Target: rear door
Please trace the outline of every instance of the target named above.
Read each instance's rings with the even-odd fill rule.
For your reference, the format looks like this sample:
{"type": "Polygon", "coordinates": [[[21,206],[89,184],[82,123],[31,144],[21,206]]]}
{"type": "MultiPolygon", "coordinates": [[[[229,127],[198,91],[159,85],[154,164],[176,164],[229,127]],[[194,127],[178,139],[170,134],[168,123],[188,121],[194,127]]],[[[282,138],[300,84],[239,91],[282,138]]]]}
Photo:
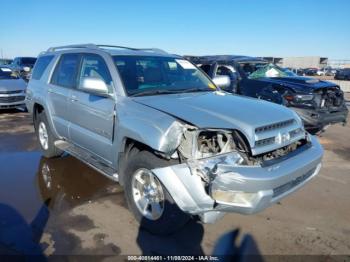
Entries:
{"type": "Polygon", "coordinates": [[[57,132],[59,136],[68,139],[69,137],[68,131],[69,121],[69,116],[68,105],[71,94],[72,89],[76,87],[77,72],[79,63],[80,55],[78,54],[62,54],[56,66],[51,79],[48,90],[48,101],[51,112],[53,122],[57,132]]]}
{"type": "Polygon", "coordinates": [[[114,116],[115,101],[113,97],[114,88],[113,87],[113,82],[107,65],[102,57],[96,54],[82,54],[82,58],[77,83],[77,88],[72,91],[68,108],[69,112],[70,122],[69,132],[71,142],[80,147],[89,151],[108,163],[112,163],[112,149],[114,126],[114,116]],[[81,86],[82,80],[87,77],[99,78],[105,82],[109,89],[110,97],[102,97],[82,90],[81,86]]]}

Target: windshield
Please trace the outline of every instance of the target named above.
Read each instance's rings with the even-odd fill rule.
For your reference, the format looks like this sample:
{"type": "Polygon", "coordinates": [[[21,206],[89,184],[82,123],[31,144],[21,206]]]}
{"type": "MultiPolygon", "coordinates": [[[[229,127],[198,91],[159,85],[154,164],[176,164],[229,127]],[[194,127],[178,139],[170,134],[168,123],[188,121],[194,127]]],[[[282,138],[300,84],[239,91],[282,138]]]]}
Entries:
{"type": "Polygon", "coordinates": [[[248,64],[246,63],[242,65],[241,66],[243,70],[247,75],[249,79],[253,79],[269,77],[286,77],[291,76],[290,73],[286,72],[285,71],[285,70],[273,64],[248,64]],[[247,71],[248,67],[251,70],[247,71]]]}
{"type": "Polygon", "coordinates": [[[36,61],[36,58],[21,58],[21,64],[26,65],[34,65],[36,61]]]}
{"type": "Polygon", "coordinates": [[[10,70],[12,69],[1,67],[0,68],[0,79],[18,79],[18,77],[10,70]]]}
{"type": "Polygon", "coordinates": [[[142,56],[115,56],[114,61],[124,84],[127,94],[132,96],[141,95],[149,95],[165,93],[195,92],[206,91],[212,91],[216,89],[215,85],[199,70],[191,63],[181,58],[142,56]]]}

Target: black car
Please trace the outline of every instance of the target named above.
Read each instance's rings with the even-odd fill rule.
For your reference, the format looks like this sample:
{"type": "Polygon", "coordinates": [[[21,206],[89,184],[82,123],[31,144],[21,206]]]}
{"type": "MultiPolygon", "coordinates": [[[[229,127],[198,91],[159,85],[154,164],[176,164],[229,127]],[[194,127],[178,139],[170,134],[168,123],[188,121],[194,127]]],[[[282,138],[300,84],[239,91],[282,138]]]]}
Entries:
{"type": "Polygon", "coordinates": [[[224,90],[226,91],[256,98],[262,99],[287,106],[295,110],[303,120],[307,130],[313,133],[323,130],[326,125],[338,123],[346,123],[348,112],[345,102],[343,93],[339,86],[333,83],[312,78],[299,76],[289,70],[283,69],[262,59],[253,57],[228,55],[230,56],[203,56],[199,57],[189,56],[185,57],[203,70],[212,78],[220,75],[224,75],[230,78],[230,85],[224,90]]]}
{"type": "Polygon", "coordinates": [[[345,69],[341,69],[337,71],[334,78],[338,80],[350,80],[350,68],[343,68],[345,69]]]}

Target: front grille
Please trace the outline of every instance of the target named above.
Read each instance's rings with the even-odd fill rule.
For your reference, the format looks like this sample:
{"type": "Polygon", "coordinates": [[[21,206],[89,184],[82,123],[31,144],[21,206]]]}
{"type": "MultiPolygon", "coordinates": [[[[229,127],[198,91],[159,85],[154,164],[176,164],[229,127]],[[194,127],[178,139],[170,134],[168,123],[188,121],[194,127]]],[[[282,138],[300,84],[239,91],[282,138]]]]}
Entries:
{"type": "Polygon", "coordinates": [[[272,124],[256,128],[255,131],[256,133],[260,133],[264,132],[278,129],[289,126],[293,124],[295,120],[294,119],[290,119],[290,120],[285,121],[272,124]]]}
{"type": "MultiPolygon", "coordinates": [[[[274,137],[265,138],[265,139],[258,140],[255,142],[255,146],[258,147],[267,146],[275,143],[276,141],[276,136],[272,136],[274,137]]],[[[288,140],[292,139],[300,135],[301,132],[304,132],[302,128],[298,128],[291,131],[289,131],[289,136],[288,140]]]]}
{"type": "Polygon", "coordinates": [[[16,102],[23,101],[25,100],[25,96],[13,96],[9,97],[0,97],[0,103],[12,103],[16,102]]]}
{"type": "Polygon", "coordinates": [[[256,141],[255,145],[259,147],[262,146],[266,146],[274,143],[275,141],[275,137],[271,137],[269,138],[263,139],[256,141]]]}
{"type": "Polygon", "coordinates": [[[277,197],[290,190],[303,182],[311,176],[313,175],[316,169],[317,168],[314,168],[312,169],[303,175],[298,177],[295,179],[287,183],[273,189],[273,198],[277,197]]]}
{"type": "Polygon", "coordinates": [[[21,93],[24,91],[20,90],[15,90],[17,91],[0,91],[0,94],[14,94],[21,93]]]}

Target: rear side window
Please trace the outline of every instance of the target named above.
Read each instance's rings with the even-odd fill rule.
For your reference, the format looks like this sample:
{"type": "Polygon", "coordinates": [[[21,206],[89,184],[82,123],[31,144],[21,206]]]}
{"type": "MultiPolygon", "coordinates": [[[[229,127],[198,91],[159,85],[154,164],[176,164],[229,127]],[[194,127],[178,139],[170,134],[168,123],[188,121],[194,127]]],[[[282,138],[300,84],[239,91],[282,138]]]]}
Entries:
{"type": "Polygon", "coordinates": [[[43,56],[39,58],[35,64],[32,74],[32,79],[34,79],[39,80],[42,76],[47,67],[52,60],[54,56],[43,56]]]}
{"type": "Polygon", "coordinates": [[[78,54],[65,54],[63,55],[62,55],[56,67],[51,80],[51,84],[52,84],[64,87],[72,88],[76,87],[77,71],[79,63],[80,55],[78,54]]]}

